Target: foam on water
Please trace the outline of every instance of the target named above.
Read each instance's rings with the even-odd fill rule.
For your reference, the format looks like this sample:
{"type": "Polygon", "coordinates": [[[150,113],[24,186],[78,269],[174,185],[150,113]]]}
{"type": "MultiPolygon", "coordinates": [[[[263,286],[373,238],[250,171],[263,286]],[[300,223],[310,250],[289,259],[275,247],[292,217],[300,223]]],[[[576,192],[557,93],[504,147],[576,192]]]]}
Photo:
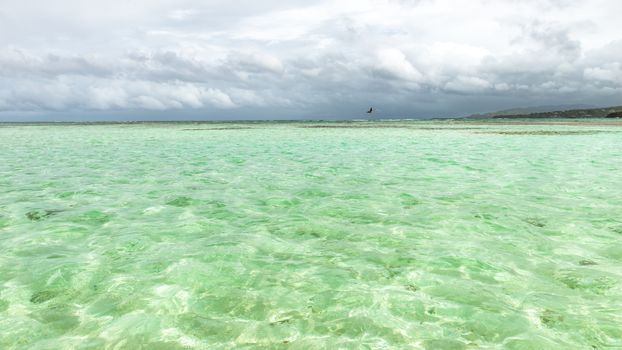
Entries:
{"type": "Polygon", "coordinates": [[[292,349],[468,349],[622,348],[622,126],[612,122],[554,122],[537,125],[496,122],[412,122],[213,124],[61,125],[0,125],[0,348],[59,349],[186,349],[273,348],[292,349]]]}

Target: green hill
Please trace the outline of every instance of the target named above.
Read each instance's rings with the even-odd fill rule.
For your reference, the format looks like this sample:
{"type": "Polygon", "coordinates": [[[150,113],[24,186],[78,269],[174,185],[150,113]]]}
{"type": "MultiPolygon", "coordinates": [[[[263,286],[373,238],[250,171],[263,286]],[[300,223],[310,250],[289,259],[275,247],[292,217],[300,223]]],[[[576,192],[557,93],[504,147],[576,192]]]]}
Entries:
{"type": "Polygon", "coordinates": [[[474,115],[467,118],[490,119],[510,119],[533,118],[606,118],[622,118],[622,106],[614,106],[616,107],[594,108],[581,108],[577,109],[571,108],[552,111],[529,111],[529,109],[518,109],[501,111],[479,115],[474,115]]]}
{"type": "Polygon", "coordinates": [[[508,109],[492,112],[479,114],[475,114],[468,117],[469,118],[483,119],[487,118],[491,118],[497,116],[520,115],[524,115],[536,113],[551,112],[558,111],[591,109],[598,108],[598,106],[582,104],[577,104],[575,105],[549,105],[539,106],[523,107],[508,109]]]}

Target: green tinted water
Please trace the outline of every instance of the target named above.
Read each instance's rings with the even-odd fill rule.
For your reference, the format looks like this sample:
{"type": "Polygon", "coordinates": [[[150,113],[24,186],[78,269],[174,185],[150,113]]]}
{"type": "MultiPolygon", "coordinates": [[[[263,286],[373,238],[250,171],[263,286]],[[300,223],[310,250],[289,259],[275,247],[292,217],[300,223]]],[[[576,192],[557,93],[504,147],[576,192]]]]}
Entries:
{"type": "Polygon", "coordinates": [[[469,122],[385,123],[342,124],[185,124],[0,126],[0,348],[5,349],[254,349],[583,349],[622,348],[622,127],[614,125],[512,125],[469,122]]]}

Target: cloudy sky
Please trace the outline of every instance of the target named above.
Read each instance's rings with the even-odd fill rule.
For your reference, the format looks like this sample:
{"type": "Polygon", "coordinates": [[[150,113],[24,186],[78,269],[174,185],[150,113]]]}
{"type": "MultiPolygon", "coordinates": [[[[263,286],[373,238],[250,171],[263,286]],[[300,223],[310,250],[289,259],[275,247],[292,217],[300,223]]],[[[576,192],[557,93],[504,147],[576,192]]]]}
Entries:
{"type": "Polygon", "coordinates": [[[227,119],[362,118],[370,105],[378,109],[377,118],[457,116],[512,107],[567,104],[622,105],[622,0],[359,0],[305,1],[247,0],[115,0],[97,1],[75,0],[0,0],[0,120],[158,119],[227,119]]]}

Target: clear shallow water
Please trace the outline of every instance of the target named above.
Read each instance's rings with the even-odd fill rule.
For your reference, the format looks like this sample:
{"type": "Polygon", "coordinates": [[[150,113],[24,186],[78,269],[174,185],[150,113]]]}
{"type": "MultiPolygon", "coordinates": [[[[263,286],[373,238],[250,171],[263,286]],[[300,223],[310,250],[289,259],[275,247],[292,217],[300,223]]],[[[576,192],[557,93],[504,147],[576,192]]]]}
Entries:
{"type": "Polygon", "coordinates": [[[57,349],[227,349],[231,348],[312,349],[591,349],[622,348],[622,126],[572,122],[548,125],[510,125],[500,122],[435,122],[328,124],[181,124],[0,126],[0,348],[57,349]]]}

